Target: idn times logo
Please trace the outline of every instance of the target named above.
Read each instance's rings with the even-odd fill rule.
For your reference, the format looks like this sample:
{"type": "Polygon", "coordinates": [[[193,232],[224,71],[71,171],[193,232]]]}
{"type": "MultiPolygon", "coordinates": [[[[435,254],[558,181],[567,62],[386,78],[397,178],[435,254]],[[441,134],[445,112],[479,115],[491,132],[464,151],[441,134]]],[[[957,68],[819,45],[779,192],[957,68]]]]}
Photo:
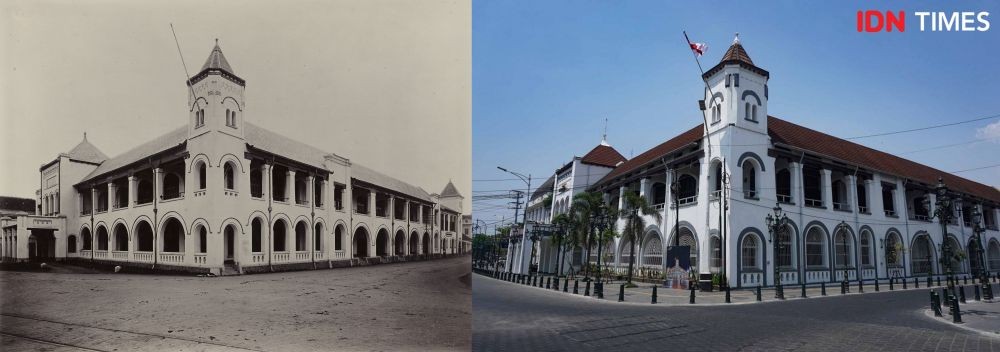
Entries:
{"type": "MultiPolygon", "coordinates": [[[[928,31],[935,32],[984,32],[989,30],[991,26],[989,19],[990,13],[985,11],[973,12],[968,11],[962,12],[916,11],[911,13],[917,25],[920,32],[928,31]]],[[[907,30],[908,20],[906,11],[895,11],[859,10],[856,15],[856,26],[857,32],[877,33],[882,32],[903,32],[907,30]]],[[[914,25],[911,20],[909,24],[912,31],[914,25]]]]}

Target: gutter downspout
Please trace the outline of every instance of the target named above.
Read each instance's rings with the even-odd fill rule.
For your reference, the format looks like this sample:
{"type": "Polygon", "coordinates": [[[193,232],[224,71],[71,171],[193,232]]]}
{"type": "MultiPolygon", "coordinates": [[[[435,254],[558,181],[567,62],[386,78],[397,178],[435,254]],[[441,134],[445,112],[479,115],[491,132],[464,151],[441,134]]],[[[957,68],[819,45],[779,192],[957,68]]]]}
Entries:
{"type": "Polygon", "coordinates": [[[315,220],[316,190],[316,180],[313,176],[311,187],[313,192],[312,196],[313,198],[310,202],[311,217],[310,222],[310,228],[313,235],[311,239],[310,238],[311,243],[310,248],[311,248],[310,253],[312,265],[314,270],[316,269],[315,255],[316,247],[315,249],[316,241],[315,220]]]}
{"type": "MultiPolygon", "coordinates": [[[[909,225],[909,218],[908,213],[904,220],[904,231],[908,234],[910,234],[909,225]]],[[[905,203],[906,194],[905,193],[905,187],[909,180],[910,179],[905,179],[904,182],[902,191],[904,196],[904,203],[905,203]]],[[[906,277],[906,273],[905,270],[906,266],[905,257],[905,253],[904,256],[903,261],[904,277],[906,277]]],[[[933,245],[933,241],[931,241],[931,250],[934,251],[933,245]]],[[[932,272],[934,267],[933,268],[934,263],[930,262],[932,272]]],[[[928,238],[931,239],[929,231],[928,233],[928,238]]],[[[903,208],[907,204],[901,204],[903,208]]],[[[911,268],[911,274],[912,272],[912,266],[911,268]]],[[[895,199],[892,200],[895,201],[895,199]]],[[[884,203],[883,206],[884,209],[884,203]]],[[[905,249],[905,243],[904,246],[905,249]]]]}
{"type": "MultiPolygon", "coordinates": [[[[799,226],[804,226],[804,202],[805,198],[804,193],[804,179],[802,176],[804,169],[804,163],[803,165],[805,151],[801,151],[800,154],[798,175],[795,175],[797,179],[802,181],[801,184],[796,185],[800,193],[800,198],[798,204],[799,226]]],[[[799,266],[799,283],[804,284],[806,279],[805,274],[805,263],[803,262],[806,252],[806,243],[805,238],[806,234],[800,232],[799,236],[800,251],[798,256],[799,266]]]]}
{"type": "Polygon", "coordinates": [[[268,223],[267,250],[269,271],[274,272],[272,261],[273,254],[272,253],[272,243],[271,243],[273,235],[272,214],[273,209],[272,205],[274,197],[273,191],[274,163],[274,158],[272,154],[271,161],[268,167],[268,220],[267,218],[268,223]]]}
{"type": "MultiPolygon", "coordinates": [[[[861,235],[859,215],[857,190],[857,175],[859,167],[857,165],[853,174],[854,185],[849,186],[853,188],[855,197],[854,198],[855,203],[853,209],[855,227],[857,230],[856,243],[855,249],[857,261],[856,271],[856,275],[859,280],[863,280],[861,266],[860,239],[861,235]]],[[[875,269],[875,278],[878,279],[877,261],[876,260],[875,269]]],[[[870,248],[873,244],[875,243],[870,243],[870,248]]],[[[849,193],[851,189],[847,189],[849,193]]]]}

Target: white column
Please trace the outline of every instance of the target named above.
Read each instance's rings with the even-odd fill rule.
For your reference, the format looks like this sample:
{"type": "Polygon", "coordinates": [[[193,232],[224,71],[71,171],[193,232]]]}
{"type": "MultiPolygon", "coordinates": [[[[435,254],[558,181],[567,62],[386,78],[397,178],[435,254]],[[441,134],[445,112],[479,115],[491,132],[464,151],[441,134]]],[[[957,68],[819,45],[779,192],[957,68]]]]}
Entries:
{"type": "Polygon", "coordinates": [[[294,204],[296,200],[295,185],[295,175],[296,175],[295,171],[288,170],[286,174],[285,191],[286,201],[291,204],[294,204]]]}
{"type": "MultiPolygon", "coordinates": [[[[269,192],[272,185],[272,164],[265,163],[262,168],[262,198],[266,200],[272,195],[269,192]]],[[[268,251],[263,250],[263,247],[261,251],[267,253],[268,251]]],[[[262,247],[264,244],[262,242],[262,247]]]]}
{"type": "Polygon", "coordinates": [[[107,186],[108,188],[108,201],[109,209],[113,209],[117,207],[116,203],[117,195],[117,189],[116,185],[112,182],[108,182],[107,186]]]}
{"type": "Polygon", "coordinates": [[[856,213],[859,211],[858,207],[857,178],[855,175],[848,175],[847,189],[848,197],[847,204],[852,208],[852,212],[856,213]]]}
{"type": "Polygon", "coordinates": [[[158,167],[153,169],[154,177],[154,199],[161,199],[163,183],[163,170],[158,167]]]}
{"type": "Polygon", "coordinates": [[[134,207],[137,197],[137,178],[133,175],[128,176],[128,189],[129,191],[128,196],[128,200],[129,204],[127,206],[130,208],[134,207]]]}
{"type": "Polygon", "coordinates": [[[310,174],[307,178],[306,193],[307,193],[306,198],[306,203],[304,204],[311,204],[314,200],[314,191],[315,193],[314,186],[314,176],[310,174]]]}
{"type": "MultiPolygon", "coordinates": [[[[95,214],[97,211],[97,196],[98,194],[97,189],[92,187],[91,190],[91,214],[95,214]]],[[[96,233],[95,229],[91,229],[92,234],[92,238],[96,239],[96,233]]],[[[97,242],[93,241],[92,240],[92,244],[97,242]]]]}
{"type": "Polygon", "coordinates": [[[801,164],[797,162],[789,162],[790,180],[790,185],[792,202],[797,205],[804,205],[803,173],[803,169],[801,164]]]}
{"type": "Polygon", "coordinates": [[[619,187],[619,191],[618,208],[619,210],[623,208],[624,204],[624,196],[626,188],[626,187],[627,186],[623,185],[619,187]]]}
{"type": "Polygon", "coordinates": [[[908,210],[905,199],[905,189],[902,180],[896,180],[895,184],[896,188],[893,194],[893,198],[895,203],[897,214],[901,219],[905,219],[909,218],[908,210]]]}
{"type": "Polygon", "coordinates": [[[928,207],[928,216],[933,216],[935,210],[936,204],[936,195],[937,194],[932,191],[928,191],[926,194],[927,198],[929,202],[928,207]]]}
{"type": "Polygon", "coordinates": [[[875,214],[879,209],[875,208],[874,205],[875,198],[880,197],[880,192],[879,194],[875,194],[872,192],[876,192],[876,188],[873,179],[865,179],[864,182],[864,186],[866,198],[866,205],[868,208],[868,213],[875,214]]]}
{"type": "Polygon", "coordinates": [[[828,209],[832,209],[832,181],[831,179],[832,171],[828,169],[821,169],[822,195],[823,193],[822,205],[828,209]]]}

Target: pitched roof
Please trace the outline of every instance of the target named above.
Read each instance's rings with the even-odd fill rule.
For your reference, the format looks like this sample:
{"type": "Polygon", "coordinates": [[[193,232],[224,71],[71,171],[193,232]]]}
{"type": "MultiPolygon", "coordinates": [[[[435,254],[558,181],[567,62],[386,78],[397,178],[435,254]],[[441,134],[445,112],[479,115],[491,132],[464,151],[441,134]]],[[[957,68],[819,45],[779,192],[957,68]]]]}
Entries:
{"type": "Polygon", "coordinates": [[[442,191],[440,195],[440,197],[444,198],[445,197],[462,197],[462,195],[458,192],[456,188],[453,184],[451,180],[449,180],[449,181],[445,187],[442,191]]]}
{"type": "Polygon", "coordinates": [[[322,150],[255,125],[248,122],[244,122],[244,135],[246,143],[252,147],[302,163],[316,168],[325,169],[325,163],[326,156],[330,154],[322,150]]]}
{"type": "Polygon", "coordinates": [[[615,167],[621,162],[628,160],[611,146],[602,143],[595,147],[581,158],[582,163],[608,167],[615,167]]]}
{"type": "Polygon", "coordinates": [[[169,132],[112,158],[105,160],[94,170],[79,182],[82,183],[141,160],[149,156],[186,142],[187,134],[187,126],[185,125],[169,132]]]}
{"type": "Polygon", "coordinates": [[[533,200],[546,194],[553,191],[553,188],[555,179],[555,175],[553,174],[540,186],[532,193],[529,200],[533,200]]]}
{"type": "Polygon", "coordinates": [[[352,163],[351,168],[351,177],[381,187],[408,195],[424,201],[431,202],[432,200],[429,194],[421,188],[380,173],[362,165],[356,163],[352,163]]]}
{"type": "Polygon", "coordinates": [[[100,163],[108,159],[107,155],[102,152],[87,140],[86,133],[84,133],[84,137],[82,141],[68,152],[67,154],[70,159],[92,163],[100,163]]]}
{"type": "Polygon", "coordinates": [[[671,153],[700,140],[703,133],[703,124],[699,125],[687,131],[648,150],[625,162],[613,170],[598,182],[598,184],[633,171],[654,161],[663,156],[671,153]]]}
{"type": "MultiPolygon", "coordinates": [[[[768,116],[768,133],[773,144],[782,144],[817,154],[834,158],[849,164],[857,165],[874,171],[906,178],[929,185],[935,185],[940,176],[949,189],[971,195],[982,197],[991,201],[1000,202],[1000,189],[980,183],[893,155],[801,126],[772,116],[768,116]]],[[[702,124],[691,129],[639,155],[616,168],[601,180],[599,184],[637,169],[702,138],[702,124]]]]}
{"type": "Polygon", "coordinates": [[[720,62],[733,61],[740,62],[744,62],[753,65],[752,61],[748,54],[741,44],[736,40],[729,48],[723,56],[720,62]]]}
{"type": "Polygon", "coordinates": [[[971,195],[982,197],[1000,203],[1000,190],[932,167],[921,164],[890,154],[810,129],[772,116],[768,116],[768,131],[773,143],[780,143],[834,158],[869,169],[892,175],[903,177],[930,185],[936,184],[938,177],[941,177],[949,189],[971,195]]]}
{"type": "Polygon", "coordinates": [[[215,45],[203,66],[200,71],[211,69],[219,69],[224,70],[230,73],[235,75],[235,73],[229,64],[222,52],[217,39],[215,45]]]}

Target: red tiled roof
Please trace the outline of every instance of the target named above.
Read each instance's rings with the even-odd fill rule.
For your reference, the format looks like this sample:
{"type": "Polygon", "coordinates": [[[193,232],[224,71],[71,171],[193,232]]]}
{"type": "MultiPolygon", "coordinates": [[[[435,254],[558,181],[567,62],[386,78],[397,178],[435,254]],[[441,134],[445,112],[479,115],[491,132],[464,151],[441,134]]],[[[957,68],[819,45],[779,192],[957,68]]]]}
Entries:
{"type": "Polygon", "coordinates": [[[745,49],[738,42],[733,44],[732,44],[724,55],[720,62],[732,61],[736,61],[745,62],[753,65],[753,63],[745,49]]]}
{"type": "MultiPolygon", "coordinates": [[[[830,157],[871,170],[906,178],[929,185],[937,184],[937,177],[942,177],[949,189],[959,192],[980,197],[996,202],[1000,202],[1000,190],[991,186],[983,184],[896,156],[801,126],[772,116],[768,116],[768,133],[773,143],[783,144],[817,154],[830,157]]],[[[602,183],[635,170],[663,156],[701,139],[703,133],[702,124],[691,129],[627,161],[612,171],[597,184],[602,183]]]]}
{"type": "Polygon", "coordinates": [[[773,143],[780,143],[834,158],[869,169],[907,178],[930,185],[936,184],[938,177],[941,177],[949,189],[967,194],[985,198],[993,201],[1000,202],[1000,191],[993,187],[986,185],[893,155],[782,120],[768,115],[768,129],[773,143]]]}
{"type": "Polygon", "coordinates": [[[621,162],[628,160],[612,147],[604,144],[601,144],[595,147],[581,158],[581,162],[600,166],[613,167],[617,166],[621,162]]]}
{"type": "Polygon", "coordinates": [[[703,134],[703,124],[699,125],[647,151],[642,153],[620,165],[603,178],[598,184],[635,170],[661,157],[700,140],[703,134]]]}

